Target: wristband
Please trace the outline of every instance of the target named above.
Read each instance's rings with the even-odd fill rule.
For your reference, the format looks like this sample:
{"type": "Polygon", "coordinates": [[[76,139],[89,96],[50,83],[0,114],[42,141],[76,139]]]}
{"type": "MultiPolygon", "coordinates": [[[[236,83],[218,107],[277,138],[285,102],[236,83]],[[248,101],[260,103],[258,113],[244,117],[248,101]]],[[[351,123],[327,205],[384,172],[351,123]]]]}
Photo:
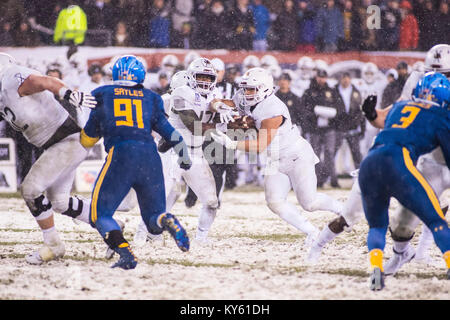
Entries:
{"type": "Polygon", "coordinates": [[[62,88],[58,90],[60,91],[58,93],[59,97],[64,99],[65,100],[69,100],[70,95],[72,92],[72,90],[71,90],[66,87],[62,87],[62,88]]]}

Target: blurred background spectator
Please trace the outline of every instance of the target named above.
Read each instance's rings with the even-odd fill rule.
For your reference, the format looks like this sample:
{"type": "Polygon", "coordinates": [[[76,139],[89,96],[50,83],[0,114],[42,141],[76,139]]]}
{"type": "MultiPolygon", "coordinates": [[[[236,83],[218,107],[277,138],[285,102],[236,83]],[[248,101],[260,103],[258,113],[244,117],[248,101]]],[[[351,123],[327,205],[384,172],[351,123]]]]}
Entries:
{"type": "Polygon", "coordinates": [[[232,9],[228,11],[226,19],[227,26],[229,31],[228,36],[229,49],[236,50],[252,50],[253,44],[253,38],[256,31],[255,26],[254,20],[253,13],[249,6],[249,0],[236,0],[236,5],[232,9]]]}
{"type": "Polygon", "coordinates": [[[12,46],[16,45],[14,38],[14,36],[11,30],[11,23],[8,21],[3,21],[1,27],[0,40],[0,44],[3,46],[12,46]]]}
{"type": "Polygon", "coordinates": [[[170,41],[170,25],[169,12],[165,9],[165,0],[154,0],[150,11],[149,26],[149,43],[150,47],[161,48],[165,48],[169,47],[170,41]]]}
{"type": "Polygon", "coordinates": [[[267,37],[267,33],[271,22],[270,17],[270,13],[266,6],[264,5],[262,0],[254,0],[251,8],[253,12],[255,24],[255,31],[253,43],[253,51],[266,51],[268,48],[267,37]]]}
{"type": "Polygon", "coordinates": [[[412,6],[409,1],[403,0],[401,4],[401,9],[402,21],[400,25],[399,44],[399,50],[413,50],[417,49],[418,45],[419,37],[419,29],[416,17],[412,14],[412,6]]]}
{"type": "Polygon", "coordinates": [[[58,45],[72,43],[93,46],[132,46],[139,47],[199,49],[224,49],[265,51],[269,49],[310,52],[330,52],[354,50],[427,50],[437,43],[450,43],[450,18],[447,0],[305,0],[95,0],[41,0],[38,7],[32,0],[2,0],[0,4],[0,12],[6,13],[0,17],[0,39],[3,45],[20,46],[26,39],[21,33],[20,25],[24,22],[30,23],[26,27],[39,35],[39,42],[32,37],[30,44],[58,45]],[[367,28],[367,6],[375,4],[381,8],[381,29],[367,28]]]}
{"type": "Polygon", "coordinates": [[[294,51],[296,48],[299,30],[299,21],[297,11],[295,6],[294,8],[294,1],[290,0],[286,0],[282,11],[277,17],[273,24],[273,32],[278,36],[273,49],[276,50],[290,51],[294,51]]]}
{"type": "Polygon", "coordinates": [[[53,40],[54,40],[55,44],[62,44],[66,45],[71,43],[76,44],[82,44],[85,39],[85,35],[87,28],[87,18],[85,13],[81,7],[76,5],[70,5],[69,7],[62,9],[59,13],[56,23],[53,40]]]}
{"type": "Polygon", "coordinates": [[[318,10],[316,18],[316,24],[317,38],[316,40],[319,50],[325,52],[333,52],[337,51],[338,47],[338,43],[344,38],[344,29],[342,12],[335,5],[335,0],[327,0],[326,5],[318,10]]]}
{"type": "Polygon", "coordinates": [[[336,127],[336,152],[341,146],[344,140],[346,140],[350,149],[351,154],[355,168],[359,168],[362,158],[360,147],[360,140],[364,137],[365,131],[365,119],[360,108],[362,101],[360,92],[351,82],[351,76],[349,72],[344,72],[335,88],[338,103],[342,105],[338,110],[340,111],[336,116],[335,120],[338,125],[336,127]]]}
{"type": "Polygon", "coordinates": [[[127,47],[132,45],[132,44],[126,25],[123,21],[119,21],[116,26],[114,35],[113,36],[113,45],[116,46],[127,47]]]}

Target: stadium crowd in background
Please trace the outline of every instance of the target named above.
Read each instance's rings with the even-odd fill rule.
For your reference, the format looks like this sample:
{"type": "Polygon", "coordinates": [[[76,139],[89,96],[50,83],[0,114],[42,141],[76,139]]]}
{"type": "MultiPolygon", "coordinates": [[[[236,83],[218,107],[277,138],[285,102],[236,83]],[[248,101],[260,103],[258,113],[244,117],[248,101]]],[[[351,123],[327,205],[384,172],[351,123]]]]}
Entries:
{"type": "Polygon", "coordinates": [[[97,46],[127,46],[161,48],[252,50],[261,51],[272,50],[329,52],[355,50],[427,50],[437,43],[450,43],[450,17],[448,0],[289,0],[279,1],[257,0],[69,0],[40,0],[38,6],[34,0],[5,0],[0,2],[0,45],[5,46],[31,46],[64,44],[68,42],[97,46]],[[381,8],[380,29],[368,29],[367,24],[367,8],[372,4],[381,8]],[[77,30],[66,30],[66,20],[77,21],[69,25],[77,30]]]}

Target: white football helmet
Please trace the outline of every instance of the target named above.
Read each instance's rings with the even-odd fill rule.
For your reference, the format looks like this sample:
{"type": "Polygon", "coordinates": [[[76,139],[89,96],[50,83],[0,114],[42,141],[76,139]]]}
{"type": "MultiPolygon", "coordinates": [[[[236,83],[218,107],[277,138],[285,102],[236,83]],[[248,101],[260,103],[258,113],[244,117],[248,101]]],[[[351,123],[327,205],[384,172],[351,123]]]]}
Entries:
{"type": "Polygon", "coordinates": [[[396,81],[398,78],[398,73],[396,69],[390,68],[392,69],[390,69],[386,72],[386,76],[391,75],[392,75],[392,76],[396,81]]]}
{"type": "Polygon", "coordinates": [[[225,69],[225,63],[219,58],[215,58],[211,60],[211,62],[216,70],[217,72],[226,70],[225,69]]]}
{"type": "Polygon", "coordinates": [[[214,67],[209,59],[203,58],[199,58],[193,61],[192,61],[187,70],[188,84],[194,90],[203,95],[209,94],[215,87],[217,80],[217,73],[214,67]],[[211,81],[202,81],[197,79],[199,75],[205,75],[209,77],[211,81]]]}
{"type": "Polygon", "coordinates": [[[269,71],[262,68],[258,67],[250,69],[242,76],[239,86],[241,88],[242,102],[245,106],[251,106],[255,105],[259,103],[271,95],[274,91],[274,83],[273,78],[269,71]],[[255,89],[254,93],[250,94],[246,92],[248,88],[249,89],[255,89]]]}
{"type": "Polygon", "coordinates": [[[417,72],[424,73],[425,71],[425,66],[424,62],[420,61],[418,61],[414,63],[412,67],[412,70],[417,72]]]}
{"type": "Polygon", "coordinates": [[[1,52],[0,53],[0,79],[3,73],[9,66],[17,64],[17,62],[13,57],[8,54],[1,52]]]}
{"type": "Polygon", "coordinates": [[[301,79],[306,80],[312,79],[314,76],[314,72],[315,64],[313,60],[309,57],[307,56],[303,56],[298,60],[297,65],[298,71],[299,69],[301,79]]]}
{"type": "Polygon", "coordinates": [[[175,73],[172,77],[170,82],[169,93],[170,93],[177,88],[182,86],[184,85],[188,85],[189,80],[188,78],[187,71],[182,70],[184,71],[179,71],[175,73]]]}
{"type": "Polygon", "coordinates": [[[267,69],[273,77],[274,79],[278,79],[281,75],[282,74],[282,70],[280,66],[278,65],[272,65],[267,68],[267,69]]]}
{"type": "Polygon", "coordinates": [[[278,65],[278,60],[272,55],[265,55],[261,58],[260,63],[260,67],[267,69],[271,66],[278,65]]]}
{"type": "Polygon", "coordinates": [[[198,54],[198,53],[194,51],[189,51],[184,58],[184,67],[187,69],[191,63],[192,62],[197,59],[202,57],[198,54]]]}
{"type": "Polygon", "coordinates": [[[165,56],[164,56],[161,62],[161,70],[172,75],[176,67],[179,63],[179,59],[174,55],[173,54],[169,54],[165,56]]]}
{"type": "Polygon", "coordinates": [[[245,57],[242,63],[242,72],[244,73],[248,70],[255,67],[260,67],[260,61],[258,57],[254,55],[247,55],[249,56],[245,57]]]}
{"type": "Polygon", "coordinates": [[[369,63],[364,64],[361,70],[361,76],[364,81],[369,84],[371,84],[375,82],[376,76],[378,74],[379,70],[377,66],[373,63],[371,62],[367,62],[369,63]]]}
{"type": "Polygon", "coordinates": [[[323,70],[327,72],[328,75],[328,72],[329,66],[324,60],[318,59],[314,61],[314,70],[316,74],[317,70],[323,70]]]}
{"type": "MultiPolygon", "coordinates": [[[[439,44],[432,47],[427,53],[425,60],[425,70],[426,72],[430,71],[434,71],[439,72],[445,74],[450,72],[450,45],[446,44],[439,44]]],[[[446,75],[447,77],[450,75],[446,75]]]]}

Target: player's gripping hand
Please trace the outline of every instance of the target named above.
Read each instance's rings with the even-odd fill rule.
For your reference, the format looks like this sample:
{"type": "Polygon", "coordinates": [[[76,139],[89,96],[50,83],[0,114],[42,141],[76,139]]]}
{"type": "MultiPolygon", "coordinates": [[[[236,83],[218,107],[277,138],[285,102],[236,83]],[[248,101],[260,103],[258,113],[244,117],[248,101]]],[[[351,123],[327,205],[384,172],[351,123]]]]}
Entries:
{"type": "Polygon", "coordinates": [[[364,101],[361,108],[363,112],[365,117],[370,121],[374,121],[377,117],[377,113],[375,109],[377,102],[377,96],[375,95],[369,95],[364,101]]]}
{"type": "Polygon", "coordinates": [[[234,122],[234,116],[238,116],[240,114],[231,106],[226,104],[220,100],[216,99],[211,102],[211,107],[212,111],[216,112],[219,114],[220,118],[220,123],[225,123],[234,122]]]}
{"type": "Polygon", "coordinates": [[[225,148],[230,149],[236,149],[237,147],[238,142],[236,141],[231,140],[226,134],[220,131],[216,131],[217,133],[211,132],[211,136],[216,142],[221,144],[225,146],[225,148]]]}
{"type": "Polygon", "coordinates": [[[62,88],[60,91],[61,94],[59,95],[61,96],[73,106],[77,108],[85,107],[88,108],[95,108],[97,103],[95,99],[95,97],[88,93],[81,92],[76,90],[71,90],[66,88],[62,88]]]}
{"type": "Polygon", "coordinates": [[[189,170],[192,166],[192,162],[188,155],[187,157],[179,157],[177,161],[179,165],[180,168],[184,170],[189,170]]]}

